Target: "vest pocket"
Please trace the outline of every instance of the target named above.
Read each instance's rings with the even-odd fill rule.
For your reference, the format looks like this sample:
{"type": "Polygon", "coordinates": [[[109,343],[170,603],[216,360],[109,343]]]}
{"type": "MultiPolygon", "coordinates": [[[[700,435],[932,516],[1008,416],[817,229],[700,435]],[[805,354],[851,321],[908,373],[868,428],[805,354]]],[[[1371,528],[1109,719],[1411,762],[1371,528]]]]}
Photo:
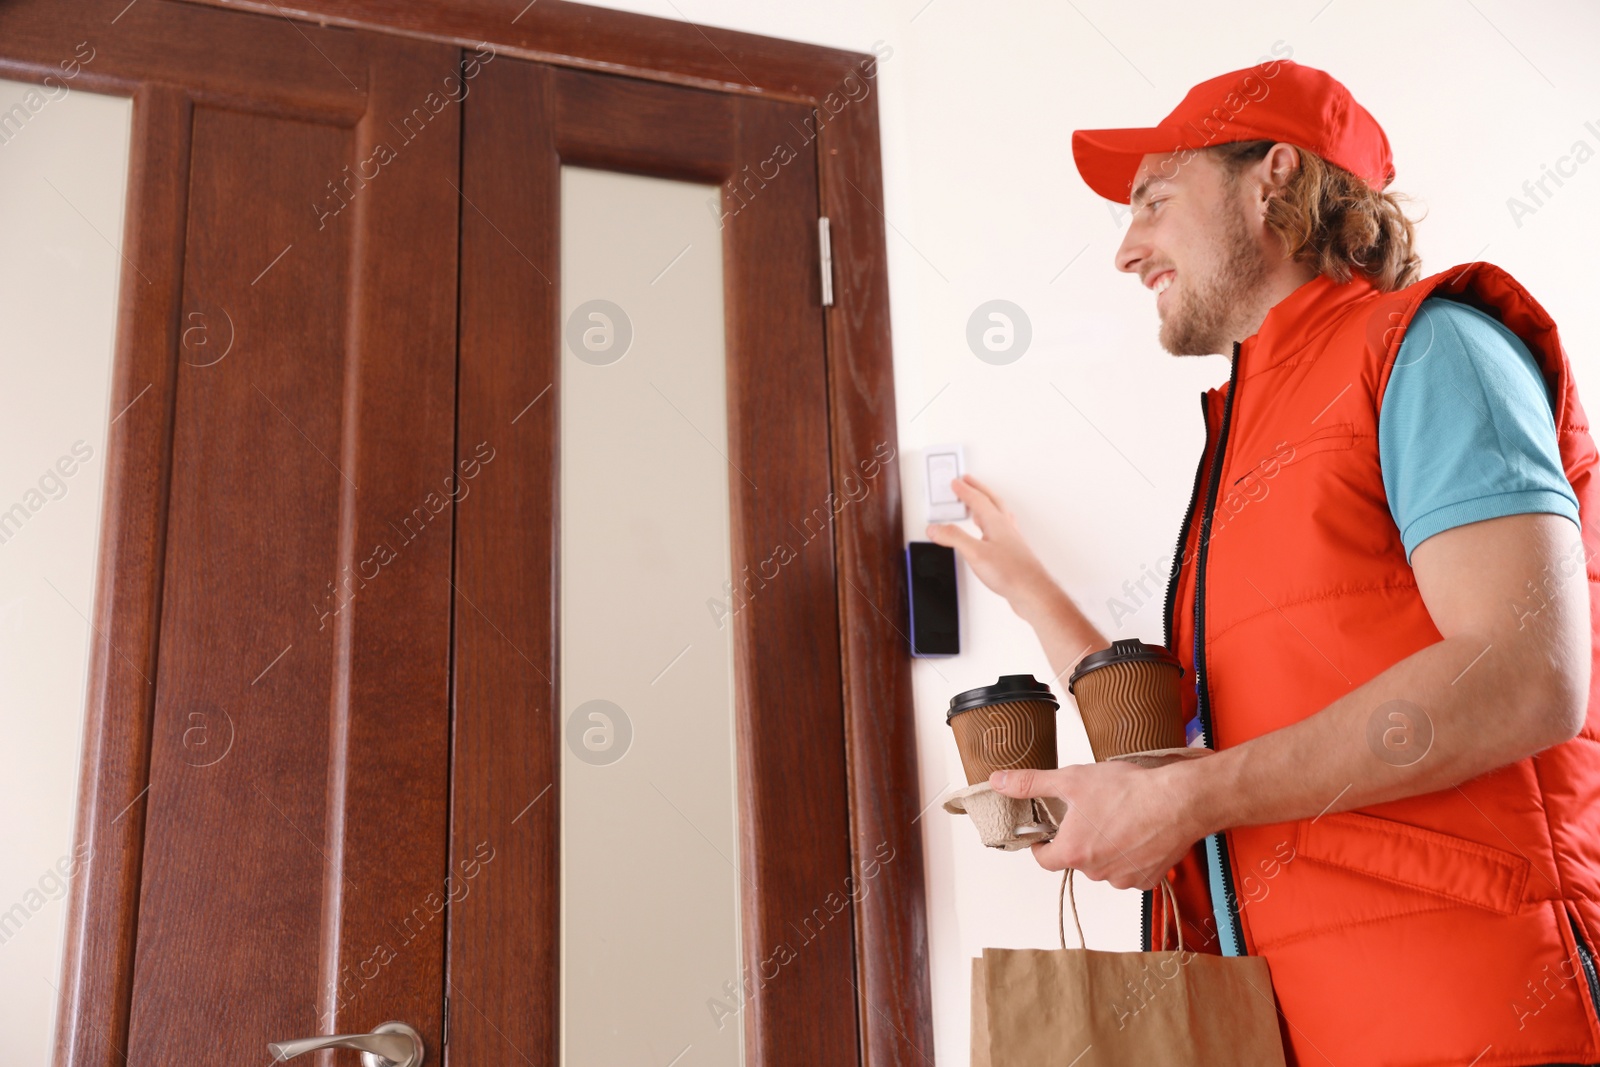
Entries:
{"type": "Polygon", "coordinates": [[[1296,846],[1297,856],[1505,915],[1519,911],[1532,864],[1524,857],[1437,831],[1354,812],[1341,812],[1301,821],[1296,846]]]}
{"type": "Polygon", "coordinates": [[[1285,460],[1285,464],[1295,462],[1304,457],[1326,451],[1352,448],[1354,441],[1354,431],[1353,424],[1346,422],[1328,424],[1293,443],[1293,455],[1285,460]]]}
{"type": "Polygon", "coordinates": [[[1275,476],[1282,468],[1308,457],[1322,452],[1351,449],[1355,439],[1353,424],[1346,422],[1326,424],[1295,442],[1279,442],[1274,452],[1236,478],[1231,484],[1236,485],[1255,474],[1258,478],[1269,479],[1275,476]]]}

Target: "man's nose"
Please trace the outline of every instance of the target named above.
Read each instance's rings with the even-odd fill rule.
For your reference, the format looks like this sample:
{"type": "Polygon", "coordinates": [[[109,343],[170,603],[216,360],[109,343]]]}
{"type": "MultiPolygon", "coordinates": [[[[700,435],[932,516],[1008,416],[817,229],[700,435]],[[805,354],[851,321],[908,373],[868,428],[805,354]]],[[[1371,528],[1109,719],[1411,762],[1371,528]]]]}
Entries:
{"type": "Polygon", "coordinates": [[[1149,250],[1142,226],[1135,220],[1130,225],[1115,254],[1114,261],[1115,266],[1120,272],[1137,273],[1141,264],[1148,255],[1149,250]]]}

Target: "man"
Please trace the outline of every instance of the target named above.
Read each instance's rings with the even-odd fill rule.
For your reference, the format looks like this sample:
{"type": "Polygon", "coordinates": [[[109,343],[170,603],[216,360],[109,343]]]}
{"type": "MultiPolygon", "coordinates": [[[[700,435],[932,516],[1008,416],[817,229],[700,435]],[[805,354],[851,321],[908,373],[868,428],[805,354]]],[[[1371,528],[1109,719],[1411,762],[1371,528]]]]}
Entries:
{"type": "MultiPolygon", "coordinates": [[[[1590,583],[1600,580],[1596,451],[1554,323],[1514,279],[1488,263],[1469,263],[1419,281],[1410,223],[1385,187],[1394,177],[1388,142],[1378,123],[1329,75],[1284,59],[1202,82],[1155,128],[1075,132],[1078,170],[1096,192],[1133,209],[1115,264],[1154,291],[1162,346],[1175,355],[1231,353],[1230,382],[1201,396],[1208,437],[1168,583],[1164,639],[1185,667],[1183,718],[1207,756],[1146,769],[1119,762],[995,774],[992,784],[1008,796],[1061,796],[1070,813],[1056,839],[1033,848],[1040,865],[1146,890],[1171,877],[1189,944],[1218,954],[1258,954],[1269,960],[1289,1064],[1511,1066],[1600,1062],[1600,984],[1593,953],[1600,934],[1600,680],[1590,583]]],[[[998,496],[970,477],[955,483],[983,537],[943,524],[928,528],[1035,627],[1056,671],[1110,644],[1041,568],[998,496]]],[[[1151,949],[1168,919],[1145,893],[1143,945],[1151,949]]]]}

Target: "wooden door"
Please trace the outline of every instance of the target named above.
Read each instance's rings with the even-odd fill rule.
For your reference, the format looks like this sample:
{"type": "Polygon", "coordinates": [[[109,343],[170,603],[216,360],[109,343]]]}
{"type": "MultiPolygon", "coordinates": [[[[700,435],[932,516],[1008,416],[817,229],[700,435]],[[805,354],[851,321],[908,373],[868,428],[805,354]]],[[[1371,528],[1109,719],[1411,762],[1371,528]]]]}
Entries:
{"type": "Polygon", "coordinates": [[[79,1065],[264,1062],[266,1042],[407,1022],[422,1032],[430,1063],[553,1063],[559,1037],[559,737],[556,607],[557,174],[563,162],[723,185],[728,427],[730,490],[734,574],[745,574],[819,509],[834,509],[827,528],[735,626],[744,946],[753,969],[804,937],[778,982],[754,984],[738,1006],[750,1064],[919,1063],[930,1047],[918,807],[907,665],[875,98],[860,92],[872,58],[551,1],[516,13],[481,0],[446,6],[307,0],[292,18],[269,1],[14,0],[0,7],[0,75],[36,82],[70,73],[71,89],[132,95],[134,121],[102,542],[77,841],[88,857],[71,889],[57,1062],[79,1065]],[[819,199],[835,221],[841,306],[823,311],[816,239],[819,199]],[[512,492],[468,491],[485,440],[512,492]],[[870,493],[833,508],[876,460],[870,493]],[[822,906],[832,918],[815,938],[797,929],[822,906]]]}
{"type": "Polygon", "coordinates": [[[129,1064],[259,1060],[265,1041],[362,1030],[398,1018],[437,1041],[440,1013],[449,614],[454,385],[455,163],[459,130],[453,105],[434,114],[425,99],[457,72],[457,50],[449,46],[370,39],[345,46],[350,65],[366,74],[365,97],[347,122],[260,113],[248,105],[190,107],[181,300],[185,328],[231,333],[232,351],[215,363],[217,336],[192,360],[180,334],[167,506],[154,716],[129,1047],[129,1064]]]}
{"type": "MultiPolygon", "coordinates": [[[[464,110],[460,441],[494,443],[496,485],[463,503],[458,516],[452,856],[459,863],[484,841],[494,842],[493,872],[450,917],[450,1061],[560,1063],[560,749],[567,709],[558,707],[557,464],[559,445],[559,172],[564,163],[723,184],[721,194],[733,574],[742,578],[781,543],[798,544],[795,527],[832,501],[815,150],[805,139],[815,120],[809,107],[566,70],[501,57],[482,73],[464,110]]],[[[831,521],[820,531],[826,541],[786,562],[781,580],[762,587],[752,609],[734,614],[739,822],[746,988],[707,991],[734,1002],[752,1066],[845,1064],[858,1058],[852,915],[852,866],[831,521]]],[[[662,1036],[666,1057],[692,1055],[681,1037],[662,1036]]],[[[624,827],[615,847],[629,848],[624,827]]]]}
{"type": "Polygon", "coordinates": [[[133,94],[134,123],[100,584],[79,832],[90,859],[73,890],[58,1039],[60,1061],[76,1065],[266,1063],[268,1042],[406,1020],[436,1050],[442,1026],[447,811],[457,220],[460,54],[456,47],[151,0],[58,4],[25,0],[0,7],[0,39],[9,76],[37,78],[76,56],[72,88],[133,94]]]}

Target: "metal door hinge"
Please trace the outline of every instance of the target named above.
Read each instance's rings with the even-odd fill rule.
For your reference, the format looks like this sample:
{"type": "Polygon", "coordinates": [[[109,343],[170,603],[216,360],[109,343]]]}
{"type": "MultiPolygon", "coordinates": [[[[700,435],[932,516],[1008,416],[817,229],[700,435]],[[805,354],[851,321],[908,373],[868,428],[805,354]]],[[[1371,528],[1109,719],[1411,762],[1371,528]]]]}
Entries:
{"type": "Polygon", "coordinates": [[[833,265],[831,248],[830,221],[828,217],[824,216],[818,219],[818,234],[820,258],[822,306],[829,307],[834,304],[833,289],[833,265]]]}

